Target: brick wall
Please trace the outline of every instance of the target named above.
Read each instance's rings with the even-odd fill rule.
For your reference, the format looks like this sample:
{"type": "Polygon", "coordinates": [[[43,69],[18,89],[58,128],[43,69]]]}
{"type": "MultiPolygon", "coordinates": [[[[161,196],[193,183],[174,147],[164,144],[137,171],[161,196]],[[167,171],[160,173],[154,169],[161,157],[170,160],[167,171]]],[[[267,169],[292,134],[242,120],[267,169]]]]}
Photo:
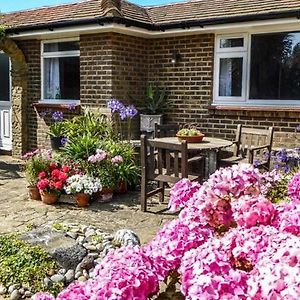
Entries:
{"type": "MultiPolygon", "coordinates": [[[[300,124],[300,112],[268,111],[262,108],[257,110],[248,111],[244,110],[218,110],[209,108],[212,103],[213,69],[214,43],[214,35],[200,35],[149,40],[149,68],[148,79],[159,84],[167,87],[169,91],[169,99],[173,102],[165,117],[167,123],[173,122],[182,124],[186,123],[195,122],[199,123],[203,132],[207,135],[229,139],[233,139],[235,130],[238,124],[242,124],[249,127],[266,128],[273,125],[275,129],[274,141],[275,145],[283,144],[283,131],[294,132],[297,125],[300,124]],[[172,55],[174,51],[179,51],[182,57],[180,61],[174,65],[171,61],[172,55]]],[[[287,138],[286,143],[290,146],[299,146],[298,139],[287,138]]]]}
{"type": "Polygon", "coordinates": [[[38,140],[41,140],[44,133],[43,123],[39,119],[32,105],[40,100],[40,62],[40,42],[36,40],[28,40],[26,41],[21,41],[17,42],[18,46],[23,52],[25,56],[28,68],[28,88],[27,95],[28,93],[27,108],[27,127],[28,140],[27,150],[36,148],[39,143],[38,140]]]}
{"type": "MultiPolygon", "coordinates": [[[[208,135],[226,138],[233,138],[236,125],[240,123],[252,127],[265,128],[273,125],[277,131],[293,131],[300,122],[299,114],[295,112],[286,112],[230,110],[214,110],[209,108],[212,102],[214,35],[208,34],[147,40],[115,33],[103,33],[105,34],[81,35],[80,42],[81,104],[94,107],[104,107],[109,99],[113,97],[124,100],[127,104],[134,101],[137,106],[141,108],[147,81],[152,81],[162,86],[166,86],[169,92],[169,98],[172,103],[165,117],[165,122],[185,123],[196,122],[201,123],[201,129],[208,135]],[[174,64],[171,61],[174,51],[179,51],[182,57],[178,63],[174,64]]],[[[27,111],[29,143],[27,148],[31,149],[39,146],[47,146],[50,139],[46,136],[47,126],[43,119],[39,118],[31,105],[40,100],[40,42],[35,40],[17,42],[19,46],[23,51],[29,68],[28,103],[27,111]]],[[[138,132],[138,119],[134,125],[136,135],[138,132]]]]}
{"type": "Polygon", "coordinates": [[[169,92],[169,99],[172,103],[165,117],[167,122],[182,123],[197,122],[201,123],[202,130],[206,132],[207,124],[207,109],[210,103],[212,96],[213,57],[214,36],[206,34],[200,35],[151,40],[149,50],[149,80],[158,84],[166,86],[169,92]],[[181,55],[181,60],[174,65],[171,61],[174,51],[178,51],[181,55]]]}

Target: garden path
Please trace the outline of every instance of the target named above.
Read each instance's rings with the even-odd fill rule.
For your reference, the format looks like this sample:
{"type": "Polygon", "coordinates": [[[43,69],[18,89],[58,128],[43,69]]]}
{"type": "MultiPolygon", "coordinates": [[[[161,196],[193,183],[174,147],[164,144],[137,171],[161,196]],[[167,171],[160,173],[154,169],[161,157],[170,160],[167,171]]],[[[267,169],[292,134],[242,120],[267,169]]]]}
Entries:
{"type": "MultiPolygon", "coordinates": [[[[27,196],[26,181],[23,177],[19,169],[18,161],[14,160],[9,157],[1,156],[0,159],[0,234],[14,232],[23,232],[28,226],[55,223],[75,223],[85,225],[93,225],[106,232],[114,232],[119,229],[127,228],[136,232],[144,243],[150,240],[164,223],[174,217],[166,213],[144,213],[140,211],[139,194],[134,192],[114,197],[112,202],[104,204],[94,202],[87,208],[78,208],[73,205],[64,203],[60,203],[54,206],[44,204],[40,201],[29,200],[27,196]]],[[[156,211],[164,208],[158,204],[154,206],[156,211]]]]}

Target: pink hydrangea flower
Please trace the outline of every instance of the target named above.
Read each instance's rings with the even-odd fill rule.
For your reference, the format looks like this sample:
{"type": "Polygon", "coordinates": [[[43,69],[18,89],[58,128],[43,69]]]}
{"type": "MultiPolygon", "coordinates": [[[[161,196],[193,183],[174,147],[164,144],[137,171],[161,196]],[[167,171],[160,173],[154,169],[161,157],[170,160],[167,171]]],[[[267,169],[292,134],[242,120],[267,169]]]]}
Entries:
{"type": "Polygon", "coordinates": [[[192,182],[188,179],[182,179],[182,180],[176,183],[172,188],[170,192],[169,210],[172,211],[177,211],[182,208],[188,206],[188,201],[191,199],[195,192],[197,192],[201,186],[200,183],[196,182],[192,182]]]}
{"type": "Polygon", "coordinates": [[[275,213],[275,208],[271,201],[262,196],[252,197],[250,198],[246,197],[242,197],[237,201],[232,203],[233,215],[234,219],[239,226],[248,228],[253,226],[264,225],[270,225],[274,219],[275,213]]]}
{"type": "Polygon", "coordinates": [[[145,246],[144,245],[143,250],[148,257],[152,259],[158,276],[160,280],[164,280],[170,272],[178,269],[181,260],[185,252],[202,244],[206,241],[208,237],[212,236],[212,231],[210,227],[199,226],[199,223],[192,222],[188,225],[182,224],[180,220],[176,219],[168,223],[157,233],[156,237],[145,246]]]}
{"type": "Polygon", "coordinates": [[[300,203],[298,204],[289,204],[283,203],[285,204],[279,205],[276,208],[276,217],[273,223],[273,225],[281,231],[291,233],[299,237],[300,239],[300,203]]]}
{"type": "Polygon", "coordinates": [[[40,293],[35,294],[32,299],[35,300],[55,300],[55,297],[52,295],[48,293],[44,292],[38,292],[40,293]]]}
{"type": "Polygon", "coordinates": [[[294,175],[294,176],[290,181],[288,185],[288,195],[292,201],[296,203],[300,203],[300,172],[294,175]]]}

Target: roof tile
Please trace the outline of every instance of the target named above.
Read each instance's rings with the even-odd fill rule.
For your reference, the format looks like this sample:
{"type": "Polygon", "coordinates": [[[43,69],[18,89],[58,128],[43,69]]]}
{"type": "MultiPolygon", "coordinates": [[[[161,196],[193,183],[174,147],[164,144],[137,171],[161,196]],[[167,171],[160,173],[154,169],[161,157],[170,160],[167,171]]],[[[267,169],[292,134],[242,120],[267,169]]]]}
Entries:
{"type": "MultiPolygon", "coordinates": [[[[222,19],[231,17],[257,15],[272,13],[295,11],[299,10],[300,15],[300,0],[194,0],[164,5],[148,7],[142,7],[123,0],[121,1],[121,14],[123,18],[134,20],[150,24],[153,23],[159,25],[184,21],[191,21],[195,20],[204,21],[211,19],[222,19]]],[[[33,25],[42,25],[66,21],[90,19],[106,16],[101,7],[101,0],[85,0],[80,2],[55,6],[22,11],[5,14],[0,20],[0,24],[5,24],[14,28],[33,25]]]]}

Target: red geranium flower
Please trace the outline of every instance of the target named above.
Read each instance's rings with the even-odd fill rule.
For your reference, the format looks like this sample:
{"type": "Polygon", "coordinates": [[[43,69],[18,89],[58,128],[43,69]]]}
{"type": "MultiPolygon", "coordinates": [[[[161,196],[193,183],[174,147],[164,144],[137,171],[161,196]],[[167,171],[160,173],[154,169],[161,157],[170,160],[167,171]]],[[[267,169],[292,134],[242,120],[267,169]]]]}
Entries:
{"type": "Polygon", "coordinates": [[[54,187],[59,190],[61,190],[63,185],[64,184],[60,181],[54,183],[54,187]]]}
{"type": "Polygon", "coordinates": [[[63,166],[61,170],[65,173],[66,173],[70,172],[71,168],[68,166],[63,166]]]}
{"type": "Polygon", "coordinates": [[[46,172],[43,171],[39,173],[38,176],[41,180],[42,179],[46,177],[46,172]]]}
{"type": "Polygon", "coordinates": [[[56,178],[54,179],[59,179],[60,173],[62,173],[58,170],[60,169],[54,169],[51,173],[51,177],[56,178]]]}
{"type": "Polygon", "coordinates": [[[51,163],[50,165],[50,169],[51,171],[56,169],[57,167],[56,163],[51,163]]]}
{"type": "Polygon", "coordinates": [[[40,190],[44,190],[49,187],[49,180],[47,179],[41,179],[37,184],[38,189],[40,190]]]}
{"type": "Polygon", "coordinates": [[[61,171],[58,177],[58,179],[64,182],[68,179],[68,175],[66,173],[62,172],[61,171]]]}

